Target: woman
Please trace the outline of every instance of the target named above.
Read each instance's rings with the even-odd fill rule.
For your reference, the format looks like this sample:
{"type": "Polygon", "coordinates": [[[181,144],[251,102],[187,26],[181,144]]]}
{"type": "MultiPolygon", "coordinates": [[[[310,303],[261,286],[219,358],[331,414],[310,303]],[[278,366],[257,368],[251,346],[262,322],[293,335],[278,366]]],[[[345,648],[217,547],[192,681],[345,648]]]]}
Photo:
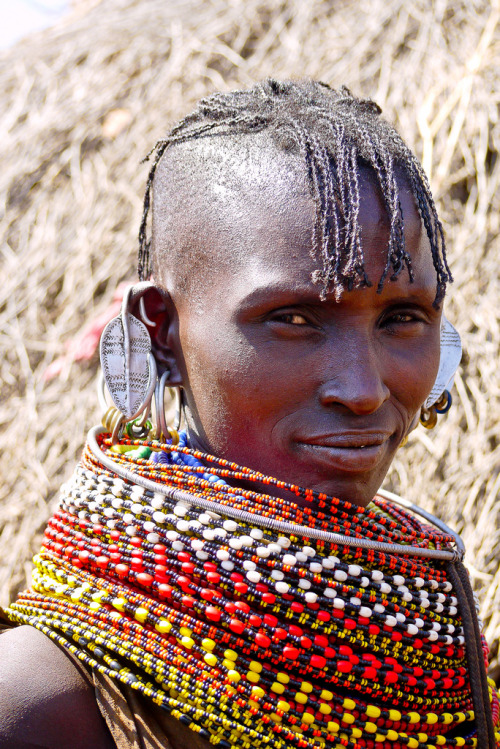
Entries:
{"type": "Polygon", "coordinates": [[[140,235],[139,284],[126,295],[123,312],[104,332],[100,350],[105,380],[115,405],[105,416],[105,429],[92,431],[76,477],[63,489],[60,511],[49,523],[32,588],[7,610],[9,620],[24,625],[0,637],[5,688],[0,700],[4,736],[0,747],[160,747],[173,746],[373,747],[498,746],[498,699],[485,675],[486,644],[482,643],[456,536],[421,523],[394,503],[374,498],[397,450],[420,419],[430,427],[450,403],[447,387],[458,364],[453,332],[441,313],[448,271],[441,226],[422,168],[374,104],[316,82],[282,83],[270,80],[245,91],[209,96],[158,145],[149,178],[140,235]],[[180,388],[185,431],[179,434],[163,420],[164,387],[180,388]],[[151,195],[153,208],[151,242],[145,236],[151,195]]]}

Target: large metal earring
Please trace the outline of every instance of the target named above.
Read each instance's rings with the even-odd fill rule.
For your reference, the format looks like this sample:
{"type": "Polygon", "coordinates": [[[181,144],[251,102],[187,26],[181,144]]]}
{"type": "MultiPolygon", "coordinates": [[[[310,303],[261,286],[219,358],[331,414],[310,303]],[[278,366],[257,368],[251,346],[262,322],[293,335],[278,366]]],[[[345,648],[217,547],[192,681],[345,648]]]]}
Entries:
{"type": "Polygon", "coordinates": [[[157,380],[157,367],[152,351],[151,340],[147,329],[143,322],[129,312],[129,306],[132,293],[141,290],[150,283],[127,287],[124,294],[120,315],[109,322],[102,334],[100,344],[100,355],[103,377],[101,388],[101,400],[106,404],[104,384],[108,391],[115,408],[115,412],[107,407],[103,422],[104,426],[111,431],[113,443],[117,441],[124,425],[128,422],[132,422],[140,417],[138,426],[142,426],[147,419],[157,380]]]}
{"type": "Polygon", "coordinates": [[[170,373],[167,369],[156,383],[153,402],[153,421],[155,434],[155,438],[161,441],[170,438],[175,446],[179,442],[179,436],[181,408],[180,393],[180,388],[168,386],[168,380],[170,373]],[[174,427],[168,426],[165,411],[165,391],[167,386],[171,392],[174,391],[175,409],[175,420],[174,427]]]}
{"type": "Polygon", "coordinates": [[[422,425],[423,426],[428,429],[432,429],[436,426],[438,418],[437,414],[445,414],[450,408],[452,404],[452,398],[451,393],[447,390],[444,391],[431,407],[422,406],[419,420],[422,425]]]}

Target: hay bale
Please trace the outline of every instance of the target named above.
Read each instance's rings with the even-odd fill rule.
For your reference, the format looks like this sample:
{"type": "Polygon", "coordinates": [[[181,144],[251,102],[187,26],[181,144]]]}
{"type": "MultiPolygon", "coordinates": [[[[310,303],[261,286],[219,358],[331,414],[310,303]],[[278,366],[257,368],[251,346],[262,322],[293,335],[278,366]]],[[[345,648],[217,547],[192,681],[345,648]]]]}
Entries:
{"type": "Polygon", "coordinates": [[[0,183],[2,219],[0,313],[1,435],[0,541],[1,545],[0,594],[3,603],[21,587],[44,523],[55,502],[59,483],[70,474],[88,427],[99,419],[94,384],[98,360],[66,366],[59,377],[46,384],[42,374],[83,326],[108,305],[118,284],[134,277],[137,233],[146,168],[138,162],[174,120],[185,114],[202,94],[247,85],[265,76],[290,77],[312,76],[375,98],[422,159],[433,186],[446,229],[450,260],[456,280],[447,303],[447,314],[463,334],[464,358],[457,380],[455,407],[432,434],[418,430],[396,459],[387,485],[441,516],[464,534],[473,582],[480,595],[487,636],[494,647],[493,671],[498,676],[500,556],[498,415],[500,390],[497,372],[500,329],[497,310],[500,206],[499,45],[499,2],[458,3],[454,0],[373,0],[368,6],[351,0],[203,0],[104,0],[77,4],[73,14],[55,28],[30,37],[0,55],[0,89],[3,103],[0,183]]]}

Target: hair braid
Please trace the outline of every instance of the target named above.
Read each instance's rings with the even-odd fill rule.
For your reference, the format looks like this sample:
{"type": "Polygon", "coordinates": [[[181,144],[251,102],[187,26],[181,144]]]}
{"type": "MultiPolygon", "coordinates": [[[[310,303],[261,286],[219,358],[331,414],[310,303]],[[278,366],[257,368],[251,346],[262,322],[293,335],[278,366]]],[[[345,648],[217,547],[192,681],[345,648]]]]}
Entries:
{"type": "Polygon", "coordinates": [[[413,281],[412,263],[404,242],[404,220],[398,195],[397,172],[406,175],[428,237],[437,280],[435,304],[439,304],[452,277],[447,263],[443,232],[427,179],[419,162],[394,129],[380,116],[381,110],[374,101],[354,97],[346,87],[336,90],[321,82],[307,80],[297,82],[268,79],[247,90],[213,94],[200,100],[195,110],[175,125],[164,139],[159,140],[146,159],[155,154],[148,177],[139,236],[139,277],[144,280],[151,275],[150,242],[147,236],[147,226],[156,169],[166,150],[172,145],[215,135],[230,138],[235,135],[264,131],[278,148],[290,149],[290,140],[303,164],[316,210],[312,233],[312,252],[319,266],[313,278],[321,287],[322,296],[332,290],[338,298],[343,290],[370,285],[365,269],[359,220],[360,190],[358,175],[360,168],[371,168],[379,186],[389,220],[390,230],[385,268],[378,282],[379,292],[388,276],[394,281],[405,268],[413,281]]]}

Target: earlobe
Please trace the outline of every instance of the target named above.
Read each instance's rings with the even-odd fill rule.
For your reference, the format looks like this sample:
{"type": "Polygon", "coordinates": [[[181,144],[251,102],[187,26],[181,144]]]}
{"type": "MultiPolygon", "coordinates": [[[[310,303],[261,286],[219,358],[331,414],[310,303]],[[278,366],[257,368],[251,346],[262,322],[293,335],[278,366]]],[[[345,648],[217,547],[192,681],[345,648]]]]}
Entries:
{"type": "Polygon", "coordinates": [[[160,287],[151,282],[141,282],[132,288],[130,303],[130,310],[133,315],[143,322],[147,329],[151,339],[151,349],[156,362],[159,377],[165,372],[169,371],[168,386],[182,386],[182,380],[173,347],[173,337],[177,328],[176,322],[177,314],[170,295],[160,287]]]}

